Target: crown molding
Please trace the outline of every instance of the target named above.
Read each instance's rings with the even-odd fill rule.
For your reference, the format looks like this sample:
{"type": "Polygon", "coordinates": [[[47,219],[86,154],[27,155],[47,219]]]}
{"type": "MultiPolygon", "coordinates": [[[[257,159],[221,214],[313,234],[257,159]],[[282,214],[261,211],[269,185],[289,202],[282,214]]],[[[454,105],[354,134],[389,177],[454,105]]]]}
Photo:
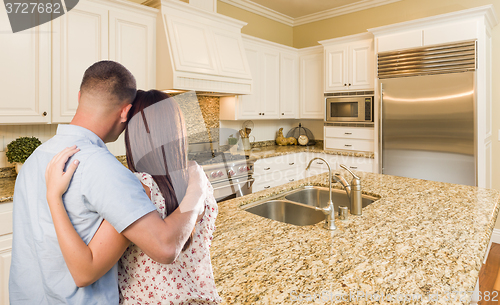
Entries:
{"type": "Polygon", "coordinates": [[[220,0],[220,1],[231,5],[248,11],[279,22],[289,26],[294,26],[294,18],[291,17],[268,8],[252,1],[248,0],[220,0]]]}
{"type": "Polygon", "coordinates": [[[330,18],[363,10],[396,2],[400,1],[402,0],[363,0],[351,5],[347,5],[316,13],[296,18],[291,17],[249,0],[219,0],[223,2],[248,11],[279,22],[292,27],[330,18]]]}
{"type": "Polygon", "coordinates": [[[400,0],[363,0],[354,4],[346,5],[315,13],[300,17],[294,19],[294,26],[296,26],[314,22],[339,16],[351,13],[392,3],[402,1],[400,0]]]}

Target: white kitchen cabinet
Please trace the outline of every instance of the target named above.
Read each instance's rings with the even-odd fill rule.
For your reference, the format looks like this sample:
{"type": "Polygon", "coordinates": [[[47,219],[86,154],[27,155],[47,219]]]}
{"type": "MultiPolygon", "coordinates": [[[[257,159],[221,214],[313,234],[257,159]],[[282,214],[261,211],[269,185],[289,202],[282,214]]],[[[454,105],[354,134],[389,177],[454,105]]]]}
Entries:
{"type": "Polygon", "coordinates": [[[325,67],[324,92],[348,91],[355,90],[374,90],[374,69],[375,69],[373,57],[373,41],[371,33],[363,33],[319,42],[325,47],[324,53],[325,67]]]}
{"type": "Polygon", "coordinates": [[[279,110],[281,119],[294,119],[299,117],[299,106],[298,108],[299,100],[299,57],[297,52],[280,52],[280,83],[279,110]]]}
{"type": "Polygon", "coordinates": [[[238,119],[279,119],[279,109],[280,81],[279,77],[280,73],[280,55],[279,51],[271,48],[256,44],[247,40],[244,40],[247,57],[250,67],[253,79],[254,87],[252,94],[239,96],[239,112],[238,119]]]}
{"type": "Polygon", "coordinates": [[[304,178],[304,172],[305,168],[302,154],[296,153],[298,154],[291,154],[269,158],[259,159],[254,166],[254,177],[255,181],[252,187],[252,192],[256,192],[273,187],[295,181],[299,180],[304,178]]]}
{"type": "Polygon", "coordinates": [[[0,64],[1,68],[0,79],[0,91],[2,95],[0,102],[0,124],[14,124],[49,123],[51,116],[51,93],[50,89],[51,79],[51,24],[47,23],[13,34],[4,5],[0,5],[0,64]]]}
{"type": "Polygon", "coordinates": [[[156,88],[156,47],[155,43],[156,37],[156,19],[155,12],[141,12],[134,10],[122,10],[114,9],[109,11],[109,58],[120,63],[126,67],[135,77],[138,89],[147,90],[156,88]]]}
{"type": "Polygon", "coordinates": [[[13,202],[8,202],[6,203],[0,203],[0,305],[8,305],[9,303],[8,285],[10,268],[11,261],[12,245],[12,218],[13,202]]]}
{"type": "Polygon", "coordinates": [[[300,76],[299,83],[300,87],[299,92],[300,118],[309,119],[325,119],[325,102],[323,88],[323,72],[324,68],[323,51],[323,46],[318,46],[299,50],[300,64],[300,76]]]}
{"type": "Polygon", "coordinates": [[[70,122],[74,115],[78,106],[78,94],[83,75],[86,69],[95,62],[108,58],[108,10],[106,7],[89,2],[82,2],[68,13],[52,21],[53,27],[53,80],[52,84],[53,102],[53,117],[52,119],[54,123],[66,123],[70,122]]]}
{"type": "Polygon", "coordinates": [[[246,35],[243,35],[243,41],[253,81],[253,89],[252,94],[242,95],[221,101],[220,114],[220,120],[261,119],[285,119],[298,118],[299,74],[299,59],[296,49],[269,42],[264,40],[246,35]]]}
{"type": "Polygon", "coordinates": [[[324,140],[325,150],[338,150],[361,151],[373,152],[374,148],[374,127],[358,127],[324,126],[324,140]]]}
{"type": "Polygon", "coordinates": [[[52,87],[53,123],[66,123],[70,122],[76,111],[78,104],[78,93],[84,72],[89,66],[98,61],[108,59],[119,62],[131,71],[136,79],[138,89],[148,90],[156,87],[156,49],[155,45],[156,33],[156,10],[140,6],[117,3],[113,1],[81,1],[79,5],[63,16],[52,21],[54,31],[53,36],[53,78],[52,87]]]}

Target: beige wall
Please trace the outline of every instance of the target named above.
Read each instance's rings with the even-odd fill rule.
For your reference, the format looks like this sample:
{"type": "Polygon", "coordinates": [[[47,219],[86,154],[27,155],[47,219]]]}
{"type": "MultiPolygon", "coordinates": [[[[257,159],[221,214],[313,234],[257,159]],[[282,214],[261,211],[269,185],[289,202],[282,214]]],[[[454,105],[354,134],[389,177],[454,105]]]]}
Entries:
{"type": "Polygon", "coordinates": [[[293,46],[293,28],[276,21],[267,18],[219,1],[217,2],[217,12],[224,15],[249,23],[242,28],[242,33],[274,42],[289,46],[293,46]]]}

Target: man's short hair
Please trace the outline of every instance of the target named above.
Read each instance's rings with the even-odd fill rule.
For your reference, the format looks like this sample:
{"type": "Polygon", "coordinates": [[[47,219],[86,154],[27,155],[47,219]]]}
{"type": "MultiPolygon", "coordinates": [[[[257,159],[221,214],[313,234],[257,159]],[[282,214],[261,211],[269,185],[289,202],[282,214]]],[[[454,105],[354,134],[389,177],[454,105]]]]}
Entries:
{"type": "Polygon", "coordinates": [[[84,74],[80,88],[81,95],[89,94],[101,96],[115,101],[109,101],[121,104],[125,102],[132,103],[136,95],[136,82],[134,76],[122,65],[113,61],[104,60],[95,63],[86,70],[84,74]]]}

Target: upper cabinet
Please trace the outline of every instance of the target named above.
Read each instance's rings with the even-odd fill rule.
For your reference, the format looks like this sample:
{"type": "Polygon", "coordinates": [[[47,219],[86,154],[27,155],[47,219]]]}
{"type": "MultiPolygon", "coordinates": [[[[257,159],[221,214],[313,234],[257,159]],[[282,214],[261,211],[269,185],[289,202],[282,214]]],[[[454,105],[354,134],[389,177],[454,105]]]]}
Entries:
{"type": "Polygon", "coordinates": [[[324,119],[325,103],[323,88],[323,72],[324,68],[323,53],[323,46],[317,46],[299,50],[300,65],[299,82],[300,86],[299,93],[300,118],[309,119],[324,119]]]}
{"type": "Polygon", "coordinates": [[[4,5],[0,5],[0,64],[2,72],[0,74],[0,90],[2,94],[0,101],[0,123],[6,124],[49,123],[51,116],[51,93],[50,89],[51,79],[51,26],[49,22],[33,28],[13,34],[4,5]]]}
{"type": "Polygon", "coordinates": [[[132,72],[136,79],[138,88],[148,90],[156,87],[156,18],[158,10],[140,5],[121,1],[107,0],[87,0],[79,2],[77,6],[64,15],[52,21],[16,34],[9,34],[11,30],[8,18],[4,6],[0,6],[0,46],[0,60],[3,70],[16,73],[1,73],[0,78],[0,88],[3,94],[0,104],[0,124],[69,123],[75,114],[78,104],[78,94],[84,71],[92,64],[101,60],[110,59],[121,63],[132,72]]]}
{"type": "Polygon", "coordinates": [[[325,63],[324,80],[324,92],[350,91],[353,90],[374,90],[374,73],[373,36],[369,33],[363,33],[319,42],[324,46],[324,59],[325,63]]]}
{"type": "Polygon", "coordinates": [[[148,90],[156,87],[156,47],[155,43],[156,33],[156,10],[138,5],[131,6],[111,1],[81,1],[75,8],[63,16],[52,21],[53,31],[53,42],[52,46],[53,62],[52,102],[53,108],[52,123],[69,123],[77,110],[79,88],[84,72],[89,66],[98,61],[108,59],[119,62],[129,69],[136,79],[138,89],[148,90]]]}
{"type": "Polygon", "coordinates": [[[265,119],[298,118],[299,84],[299,56],[295,49],[282,46],[249,36],[245,35],[243,39],[245,50],[253,80],[253,94],[241,95],[235,98],[221,100],[221,107],[220,120],[253,119],[265,119]]]}

